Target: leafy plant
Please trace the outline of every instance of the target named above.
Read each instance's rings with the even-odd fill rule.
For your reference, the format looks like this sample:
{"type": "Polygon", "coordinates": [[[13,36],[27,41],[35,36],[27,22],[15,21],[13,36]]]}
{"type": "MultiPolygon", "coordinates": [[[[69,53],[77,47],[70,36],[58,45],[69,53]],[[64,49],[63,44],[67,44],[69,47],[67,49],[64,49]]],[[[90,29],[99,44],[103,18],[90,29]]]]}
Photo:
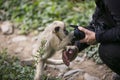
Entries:
{"type": "MultiPolygon", "coordinates": [[[[1,51],[0,52],[0,80],[33,80],[34,76],[34,67],[32,66],[24,66],[24,67],[20,65],[20,61],[15,57],[10,57],[7,53],[6,49],[5,49],[1,51]]],[[[43,78],[43,80],[61,80],[59,78],[51,77],[47,77],[49,76],[45,75],[41,78],[43,78]]]]}
{"type": "Polygon", "coordinates": [[[0,66],[1,64],[0,69],[0,79],[3,80],[33,80],[34,68],[33,67],[25,66],[24,67],[20,65],[20,61],[15,57],[11,57],[8,55],[6,50],[4,50],[0,52],[0,66]]]}
{"type": "Polygon", "coordinates": [[[87,55],[88,58],[92,58],[97,64],[102,64],[103,63],[99,56],[98,49],[99,44],[98,44],[96,45],[95,45],[88,47],[85,51],[87,55]]]}

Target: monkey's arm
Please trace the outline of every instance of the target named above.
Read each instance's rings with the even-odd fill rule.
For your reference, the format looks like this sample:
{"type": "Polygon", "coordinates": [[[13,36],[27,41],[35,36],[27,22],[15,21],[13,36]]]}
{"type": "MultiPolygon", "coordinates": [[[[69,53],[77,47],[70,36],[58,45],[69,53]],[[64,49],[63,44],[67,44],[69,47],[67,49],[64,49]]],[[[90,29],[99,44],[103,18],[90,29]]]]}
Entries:
{"type": "Polygon", "coordinates": [[[41,60],[46,60],[52,56],[55,52],[55,50],[52,50],[52,49],[48,51],[41,57],[41,60]]]}
{"type": "Polygon", "coordinates": [[[56,50],[58,50],[62,49],[68,45],[69,44],[71,44],[71,42],[74,37],[74,33],[72,32],[68,34],[69,35],[65,37],[60,43],[57,47],[56,50]]]}
{"type": "Polygon", "coordinates": [[[43,60],[45,60],[50,57],[55,53],[55,49],[54,51],[52,44],[53,45],[54,42],[52,42],[53,40],[52,39],[54,38],[50,37],[52,38],[49,38],[45,44],[44,49],[44,53],[41,58],[43,60]]]}

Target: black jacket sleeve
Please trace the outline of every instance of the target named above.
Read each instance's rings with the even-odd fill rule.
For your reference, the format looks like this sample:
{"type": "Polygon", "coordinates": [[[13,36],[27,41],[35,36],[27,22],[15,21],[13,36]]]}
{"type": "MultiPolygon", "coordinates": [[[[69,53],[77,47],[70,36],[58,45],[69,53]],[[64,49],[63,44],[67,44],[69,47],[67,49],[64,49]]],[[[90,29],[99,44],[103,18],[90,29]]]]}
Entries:
{"type": "Polygon", "coordinates": [[[97,42],[104,43],[118,42],[120,42],[120,27],[114,27],[108,30],[105,30],[96,32],[96,38],[97,42]]]}
{"type": "MultiPolygon", "coordinates": [[[[97,42],[102,43],[109,43],[114,42],[112,43],[120,42],[120,26],[117,26],[117,24],[113,24],[112,25],[113,21],[117,21],[117,19],[118,18],[113,18],[116,19],[116,20],[111,20],[111,17],[115,17],[111,15],[107,12],[107,13],[102,12],[99,8],[100,7],[97,7],[95,12],[93,16],[93,22],[96,23],[96,22],[102,24],[103,23],[106,25],[102,26],[98,26],[103,28],[101,29],[97,29],[99,30],[95,31],[96,28],[94,26],[94,30],[96,34],[96,38],[97,42]]],[[[120,22],[113,22],[116,23],[120,23],[120,22]]]]}

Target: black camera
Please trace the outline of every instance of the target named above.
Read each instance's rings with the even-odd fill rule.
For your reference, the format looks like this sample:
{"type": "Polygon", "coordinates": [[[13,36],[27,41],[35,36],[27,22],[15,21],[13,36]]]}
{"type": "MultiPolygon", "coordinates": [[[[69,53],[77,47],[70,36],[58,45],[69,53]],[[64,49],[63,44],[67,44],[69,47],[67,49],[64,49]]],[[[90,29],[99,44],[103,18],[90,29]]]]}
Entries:
{"type": "Polygon", "coordinates": [[[72,41],[73,45],[75,43],[73,42],[83,39],[85,37],[85,33],[79,30],[77,25],[69,25],[74,28],[74,37],[72,41]]]}
{"type": "MultiPolygon", "coordinates": [[[[87,29],[95,32],[96,33],[103,31],[106,29],[108,29],[104,27],[108,26],[103,23],[98,22],[100,23],[95,22],[97,23],[91,23],[89,26],[85,27],[87,29]]],[[[85,33],[79,30],[77,25],[69,25],[74,28],[74,37],[72,41],[72,42],[74,45],[75,41],[78,41],[84,38],[85,37],[85,33]]]]}
{"type": "MultiPolygon", "coordinates": [[[[89,45],[85,43],[81,43],[80,40],[85,38],[85,33],[77,28],[80,26],[74,25],[70,25],[70,27],[74,28],[74,37],[71,41],[72,45],[73,45],[77,46],[79,51],[81,51],[85,49],[85,48],[89,46],[89,45]]],[[[88,29],[90,28],[86,27],[84,28],[88,29]]]]}
{"type": "MultiPolygon", "coordinates": [[[[70,25],[73,29],[74,27],[74,37],[71,41],[72,45],[76,45],[78,47],[79,51],[81,51],[85,49],[85,48],[89,46],[89,45],[85,43],[81,43],[80,40],[84,38],[85,38],[85,33],[84,32],[79,30],[77,25],[70,25]]],[[[101,22],[97,23],[91,22],[87,27],[83,27],[85,28],[96,33],[106,30],[107,30],[111,27],[107,28],[109,27],[106,28],[107,25],[103,23],[99,23],[101,22]]]]}

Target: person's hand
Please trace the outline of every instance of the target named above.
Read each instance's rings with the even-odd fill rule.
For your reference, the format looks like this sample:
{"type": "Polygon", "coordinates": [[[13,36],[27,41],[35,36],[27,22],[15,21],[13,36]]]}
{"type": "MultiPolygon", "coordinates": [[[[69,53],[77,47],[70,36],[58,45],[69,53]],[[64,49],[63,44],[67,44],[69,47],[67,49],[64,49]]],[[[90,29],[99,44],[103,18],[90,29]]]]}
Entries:
{"type": "Polygon", "coordinates": [[[79,30],[84,32],[85,34],[85,38],[80,40],[81,43],[85,43],[90,44],[88,45],[95,44],[96,43],[95,32],[94,32],[82,27],[78,27],[79,30]]]}
{"type": "Polygon", "coordinates": [[[71,61],[72,61],[77,57],[78,49],[76,46],[67,46],[66,49],[65,48],[62,52],[62,57],[63,61],[66,66],[69,66],[71,61]]]}

